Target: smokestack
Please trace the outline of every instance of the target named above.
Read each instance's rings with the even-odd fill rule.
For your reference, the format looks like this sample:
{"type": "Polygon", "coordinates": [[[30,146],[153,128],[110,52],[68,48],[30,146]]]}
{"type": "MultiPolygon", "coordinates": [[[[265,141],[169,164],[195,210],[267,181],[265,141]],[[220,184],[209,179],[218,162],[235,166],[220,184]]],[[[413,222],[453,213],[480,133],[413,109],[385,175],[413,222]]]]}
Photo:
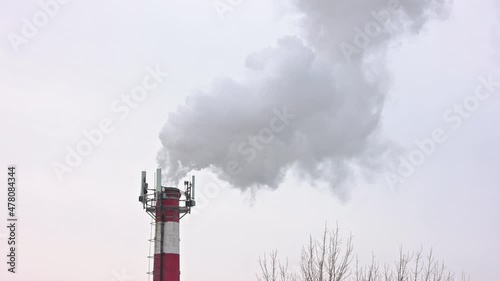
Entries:
{"type": "Polygon", "coordinates": [[[157,202],[156,219],[155,246],[154,265],[154,276],[153,281],[180,281],[180,240],[179,221],[180,219],[179,202],[181,195],[180,189],[168,187],[163,189],[160,197],[162,199],[157,202]]]}
{"type": "Polygon", "coordinates": [[[153,275],[153,281],[180,281],[180,229],[179,225],[181,218],[190,213],[192,208],[196,205],[194,198],[194,175],[191,182],[187,181],[184,184],[186,188],[184,194],[178,188],[172,187],[166,187],[162,186],[162,173],[161,169],[157,169],[155,176],[155,189],[149,189],[146,180],[146,172],[143,171],[141,177],[141,191],[139,199],[147,213],[153,218],[155,229],[154,239],[152,241],[154,244],[153,267],[153,271],[148,273],[153,275]],[[185,202],[185,206],[180,205],[181,201],[185,202]],[[182,199],[182,194],[186,197],[182,199]],[[149,193],[150,190],[154,192],[149,193]]]}

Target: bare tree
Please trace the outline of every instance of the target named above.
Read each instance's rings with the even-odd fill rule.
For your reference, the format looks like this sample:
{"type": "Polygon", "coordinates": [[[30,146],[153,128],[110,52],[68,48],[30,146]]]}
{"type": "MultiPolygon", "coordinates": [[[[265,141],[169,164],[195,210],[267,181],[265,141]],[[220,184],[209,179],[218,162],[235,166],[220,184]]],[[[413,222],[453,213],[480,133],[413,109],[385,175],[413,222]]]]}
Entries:
{"type": "Polygon", "coordinates": [[[351,264],[353,252],[352,237],[348,238],[344,246],[339,234],[339,228],[330,231],[325,227],[322,239],[319,241],[314,241],[311,236],[308,247],[302,249],[301,268],[301,280],[308,281],[342,281],[347,279],[350,275],[349,266],[351,264]]]}
{"type": "Polygon", "coordinates": [[[352,262],[354,257],[352,235],[343,241],[339,233],[339,226],[330,231],[326,226],[321,239],[317,240],[310,237],[308,245],[303,246],[298,275],[290,272],[288,262],[282,264],[279,259],[277,250],[271,251],[269,259],[264,255],[263,259],[259,258],[261,273],[256,277],[260,281],[470,281],[470,277],[462,273],[461,277],[457,278],[447,268],[444,263],[436,260],[431,249],[428,255],[424,258],[422,249],[414,253],[405,252],[400,248],[399,257],[392,266],[387,264],[381,269],[373,253],[370,265],[361,266],[357,258],[354,266],[352,262]]]}
{"type": "Polygon", "coordinates": [[[378,279],[381,277],[379,269],[379,265],[376,261],[374,256],[372,253],[372,261],[370,265],[369,266],[365,266],[363,267],[359,265],[359,261],[357,258],[356,260],[355,279],[353,280],[358,281],[373,281],[380,280],[382,279],[378,279]]]}
{"type": "Polygon", "coordinates": [[[288,267],[288,261],[284,264],[279,260],[278,256],[278,252],[279,251],[275,250],[270,253],[269,259],[268,260],[265,254],[263,258],[259,258],[259,263],[261,271],[260,275],[256,276],[258,281],[295,281],[297,280],[295,276],[289,272],[288,267]]]}

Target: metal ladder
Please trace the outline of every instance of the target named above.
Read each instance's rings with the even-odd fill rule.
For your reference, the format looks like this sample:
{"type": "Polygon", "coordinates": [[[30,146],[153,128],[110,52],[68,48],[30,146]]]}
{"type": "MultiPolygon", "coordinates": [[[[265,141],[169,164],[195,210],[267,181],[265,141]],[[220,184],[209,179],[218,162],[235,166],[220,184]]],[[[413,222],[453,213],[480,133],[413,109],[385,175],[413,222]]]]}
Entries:
{"type": "Polygon", "coordinates": [[[148,260],[148,273],[147,271],[148,277],[148,281],[151,281],[151,278],[154,274],[154,254],[155,242],[156,224],[155,219],[152,219],[151,223],[150,239],[147,240],[150,242],[149,251],[149,255],[147,256],[148,260]]]}

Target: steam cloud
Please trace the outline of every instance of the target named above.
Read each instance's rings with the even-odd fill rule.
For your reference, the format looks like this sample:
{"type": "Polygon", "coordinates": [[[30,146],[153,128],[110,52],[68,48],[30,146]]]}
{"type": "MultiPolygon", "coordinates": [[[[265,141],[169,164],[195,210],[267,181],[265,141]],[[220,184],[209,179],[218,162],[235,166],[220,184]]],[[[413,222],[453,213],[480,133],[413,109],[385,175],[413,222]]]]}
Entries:
{"type": "Polygon", "coordinates": [[[418,32],[430,18],[443,15],[448,3],[444,0],[399,1],[393,0],[297,0],[293,3],[304,16],[302,24],[308,46],[298,37],[286,37],[278,40],[277,45],[249,55],[246,61],[246,77],[240,80],[225,78],[216,80],[209,91],[197,91],[187,98],[186,103],[170,114],[168,120],[160,134],[163,147],[158,156],[159,165],[169,170],[169,180],[176,183],[190,171],[208,168],[236,187],[242,188],[266,186],[276,188],[291,168],[303,178],[325,180],[333,186],[342,183],[352,175],[353,167],[368,170],[377,169],[386,148],[383,138],[379,135],[378,130],[385,99],[387,79],[382,70],[368,75],[364,58],[375,51],[382,54],[386,44],[405,34],[418,32]],[[372,33],[362,35],[366,29],[372,33]],[[380,29],[372,29],[377,23],[380,29]]]}

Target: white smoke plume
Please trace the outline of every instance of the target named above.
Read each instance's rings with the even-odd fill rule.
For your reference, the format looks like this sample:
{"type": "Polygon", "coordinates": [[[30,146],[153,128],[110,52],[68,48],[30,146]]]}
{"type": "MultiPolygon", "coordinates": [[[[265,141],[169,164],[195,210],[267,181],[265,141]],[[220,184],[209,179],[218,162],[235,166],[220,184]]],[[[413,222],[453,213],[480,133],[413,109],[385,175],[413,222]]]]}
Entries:
{"type": "Polygon", "coordinates": [[[405,34],[417,33],[430,18],[443,15],[447,8],[448,2],[436,0],[409,1],[385,0],[294,0],[294,4],[303,15],[303,26],[305,42],[296,37],[286,37],[278,40],[277,45],[249,55],[245,64],[247,72],[245,78],[240,80],[225,78],[216,80],[209,91],[197,91],[187,98],[186,103],[168,116],[168,120],[160,134],[163,147],[158,156],[160,166],[167,168],[169,180],[176,182],[193,170],[210,169],[234,186],[243,189],[251,187],[277,187],[290,168],[303,178],[324,180],[335,187],[350,177],[353,169],[370,170],[377,169],[386,149],[383,138],[378,133],[386,92],[386,75],[381,71],[369,76],[363,58],[368,54],[377,51],[383,55],[383,46],[405,34]],[[378,23],[379,30],[373,28],[378,23]]]}

